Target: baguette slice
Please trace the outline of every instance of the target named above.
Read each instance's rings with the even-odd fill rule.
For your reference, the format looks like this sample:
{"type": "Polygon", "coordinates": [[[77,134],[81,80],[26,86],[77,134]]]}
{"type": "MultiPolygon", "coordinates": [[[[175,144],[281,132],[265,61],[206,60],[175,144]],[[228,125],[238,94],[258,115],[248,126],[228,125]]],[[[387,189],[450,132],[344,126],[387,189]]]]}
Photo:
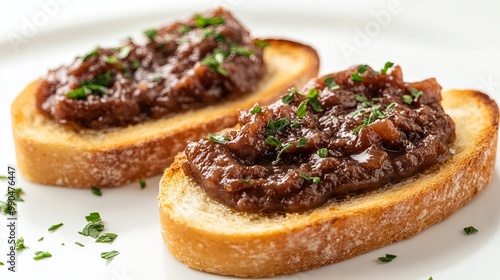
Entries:
{"type": "Polygon", "coordinates": [[[36,109],[34,95],[38,85],[37,81],[32,83],[16,98],[11,107],[13,132],[19,169],[26,179],[37,183],[81,188],[98,187],[116,187],[149,176],[162,173],[172,162],[176,154],[183,150],[188,140],[196,140],[211,132],[234,126],[237,122],[238,109],[249,108],[258,102],[263,105],[273,102],[291,86],[301,87],[311,78],[317,75],[319,68],[319,59],[315,50],[308,46],[290,41],[269,39],[270,46],[263,51],[267,72],[256,91],[235,99],[227,100],[205,108],[193,110],[170,117],[122,128],[116,128],[99,131],[87,130],[76,132],[56,123],[36,109]]]}
{"type": "Polygon", "coordinates": [[[453,148],[456,153],[448,162],[430,171],[413,177],[393,186],[340,201],[332,201],[322,207],[305,213],[280,215],[271,217],[238,212],[229,209],[207,197],[201,187],[183,173],[181,165],[185,158],[185,154],[180,154],[170,168],[165,171],[160,183],[159,206],[163,239],[171,254],[189,267],[218,274],[248,277],[259,277],[294,273],[341,261],[412,236],[449,216],[487,186],[495,163],[499,114],[497,104],[484,94],[474,91],[451,90],[443,92],[443,107],[456,123],[456,140],[453,148]]]}

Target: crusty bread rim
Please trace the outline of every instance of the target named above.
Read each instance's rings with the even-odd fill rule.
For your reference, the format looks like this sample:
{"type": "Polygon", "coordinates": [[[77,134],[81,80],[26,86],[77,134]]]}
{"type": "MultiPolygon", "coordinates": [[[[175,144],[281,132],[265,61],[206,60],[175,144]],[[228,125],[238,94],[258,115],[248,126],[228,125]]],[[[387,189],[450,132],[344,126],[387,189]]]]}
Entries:
{"type": "Polygon", "coordinates": [[[19,169],[28,180],[42,184],[75,187],[110,187],[119,186],[149,176],[161,173],[173,160],[174,156],[184,148],[186,141],[198,139],[211,132],[236,125],[238,109],[250,108],[254,103],[268,104],[275,100],[291,86],[300,86],[316,75],[319,69],[319,59],[315,50],[308,46],[292,41],[273,39],[264,39],[271,44],[264,51],[264,58],[267,68],[267,73],[261,82],[257,91],[239,98],[224,101],[218,104],[190,111],[154,121],[150,121],[123,128],[108,129],[104,131],[85,130],[76,132],[56,123],[36,110],[34,95],[38,85],[37,80],[26,87],[15,100],[11,106],[13,132],[19,169]]]}
{"type": "Polygon", "coordinates": [[[293,273],[337,262],[412,236],[449,216],[487,186],[495,163],[499,115],[497,104],[481,92],[452,90],[443,92],[443,107],[456,123],[457,138],[454,144],[455,155],[447,162],[432,172],[416,176],[397,185],[364,195],[341,201],[333,201],[322,207],[306,213],[270,217],[232,211],[209,199],[195,182],[183,174],[181,164],[186,158],[180,154],[170,168],[166,170],[160,183],[159,204],[163,239],[171,254],[189,267],[214,273],[247,277],[260,277],[293,273]]]}

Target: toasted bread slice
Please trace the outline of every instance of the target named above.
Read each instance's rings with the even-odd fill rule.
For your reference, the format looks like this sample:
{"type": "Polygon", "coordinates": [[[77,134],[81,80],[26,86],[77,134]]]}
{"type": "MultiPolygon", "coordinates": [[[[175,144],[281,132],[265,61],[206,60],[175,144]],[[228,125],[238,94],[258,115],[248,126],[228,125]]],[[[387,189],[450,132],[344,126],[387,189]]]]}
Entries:
{"type": "Polygon", "coordinates": [[[453,147],[455,153],[451,159],[444,164],[432,170],[408,179],[398,184],[369,193],[342,200],[332,201],[317,209],[303,213],[269,216],[233,211],[208,198],[203,189],[183,173],[181,165],[185,158],[184,154],[180,154],[170,168],[166,170],[160,183],[159,206],[163,239],[171,254],[189,267],[218,274],[248,277],[260,277],[293,273],[341,261],[412,236],[449,216],[487,186],[495,163],[499,114],[497,104],[481,92],[453,90],[443,92],[443,107],[456,123],[456,140],[453,147]]]}
{"type": "Polygon", "coordinates": [[[183,150],[188,140],[196,140],[211,132],[233,126],[237,123],[238,109],[248,108],[257,103],[265,105],[274,101],[291,86],[300,87],[311,78],[317,75],[319,68],[319,59],[315,50],[308,46],[295,42],[283,40],[266,39],[271,45],[264,50],[264,55],[267,71],[257,90],[240,98],[228,100],[217,104],[168,117],[127,127],[102,130],[84,130],[77,132],[56,123],[36,109],[34,96],[38,85],[37,81],[32,83],[16,98],[11,107],[13,132],[19,169],[26,179],[37,183],[81,188],[98,187],[116,187],[149,176],[161,173],[173,160],[175,155],[183,150]]]}

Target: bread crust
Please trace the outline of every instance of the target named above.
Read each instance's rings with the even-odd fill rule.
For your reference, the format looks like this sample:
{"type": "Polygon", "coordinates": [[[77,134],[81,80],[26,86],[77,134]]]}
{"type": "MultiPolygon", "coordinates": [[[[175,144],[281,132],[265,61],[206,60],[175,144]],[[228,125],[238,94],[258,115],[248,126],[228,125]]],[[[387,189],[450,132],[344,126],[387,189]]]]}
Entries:
{"type": "Polygon", "coordinates": [[[499,112],[496,103],[483,93],[470,90],[451,90],[442,92],[444,110],[455,120],[457,138],[453,147],[455,153],[450,160],[428,172],[410,178],[398,184],[367,194],[330,202],[320,208],[304,213],[270,217],[254,214],[235,212],[208,198],[197,184],[183,173],[181,166],[186,157],[181,153],[170,168],[166,170],[160,182],[159,207],[163,239],[171,254],[189,267],[213,273],[246,277],[262,277],[280,274],[289,274],[341,261],[412,236],[449,216],[487,186],[494,168],[497,142],[499,112]]]}
{"type": "Polygon", "coordinates": [[[188,140],[196,140],[211,132],[233,126],[237,123],[238,109],[248,108],[257,103],[265,105],[274,101],[286,90],[292,86],[300,87],[317,74],[319,69],[319,59],[315,50],[309,46],[287,40],[265,39],[271,45],[264,50],[264,58],[267,68],[267,73],[260,84],[258,90],[241,98],[228,100],[201,109],[193,110],[158,120],[150,121],[124,128],[116,128],[97,131],[87,129],[77,132],[55,122],[35,108],[35,93],[39,82],[34,81],[21,92],[11,106],[13,131],[18,167],[25,178],[36,183],[79,188],[100,187],[117,187],[153,175],[162,173],[177,153],[183,150],[188,140]]]}

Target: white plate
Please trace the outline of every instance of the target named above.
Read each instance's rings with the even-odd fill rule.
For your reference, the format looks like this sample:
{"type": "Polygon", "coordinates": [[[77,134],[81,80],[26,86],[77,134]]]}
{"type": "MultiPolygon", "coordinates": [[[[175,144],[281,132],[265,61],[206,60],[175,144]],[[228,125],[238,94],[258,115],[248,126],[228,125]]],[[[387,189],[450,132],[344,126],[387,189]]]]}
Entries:
{"type": "MultiPolygon", "coordinates": [[[[364,63],[379,67],[389,60],[402,65],[406,80],[411,81],[434,77],[446,88],[472,88],[488,92],[495,100],[500,90],[499,60],[500,38],[498,30],[500,5],[495,1],[476,1],[469,3],[454,1],[376,1],[364,4],[347,1],[318,1],[311,5],[311,1],[249,1],[235,0],[189,1],[174,4],[163,1],[144,1],[124,5],[124,1],[77,1],[44,0],[38,1],[1,4],[2,28],[0,42],[0,109],[1,145],[0,174],[6,174],[8,164],[16,164],[9,114],[11,102],[27,83],[42,75],[49,69],[70,61],[98,44],[112,46],[127,35],[139,35],[144,28],[157,26],[208,8],[222,5],[231,8],[256,36],[283,37],[309,43],[317,49],[322,59],[321,73],[341,70],[353,64],[364,63]],[[25,37],[15,53],[10,39],[14,35],[25,37]]],[[[24,237],[29,248],[18,256],[17,273],[9,273],[6,266],[0,267],[0,279],[231,279],[188,269],[169,255],[161,240],[156,199],[159,176],[148,178],[146,189],[141,190],[138,184],[103,191],[103,197],[94,196],[89,190],[74,190],[37,185],[27,182],[20,176],[18,186],[23,188],[25,203],[19,203],[17,237],[24,237]],[[93,211],[100,212],[107,230],[120,235],[113,244],[98,244],[78,233],[86,223],[84,216],[93,211]],[[100,258],[100,252],[118,250],[121,254],[109,263],[100,258]],[[45,250],[52,253],[52,258],[39,261],[33,261],[34,251],[45,250]],[[61,221],[65,225],[54,232],[47,232],[48,227],[61,221]],[[84,248],[74,245],[75,241],[85,244],[84,248]],[[43,236],[43,242],[36,241],[43,236]]],[[[412,238],[342,262],[314,270],[276,278],[286,279],[429,279],[498,279],[500,254],[499,167],[496,167],[489,187],[451,217],[412,238]],[[382,265],[376,258],[387,253],[396,254],[398,259],[382,265]],[[470,224],[480,230],[477,234],[466,236],[462,229],[470,224]]],[[[1,215],[0,234],[0,261],[6,262],[8,232],[4,224],[8,221],[1,215]]]]}

